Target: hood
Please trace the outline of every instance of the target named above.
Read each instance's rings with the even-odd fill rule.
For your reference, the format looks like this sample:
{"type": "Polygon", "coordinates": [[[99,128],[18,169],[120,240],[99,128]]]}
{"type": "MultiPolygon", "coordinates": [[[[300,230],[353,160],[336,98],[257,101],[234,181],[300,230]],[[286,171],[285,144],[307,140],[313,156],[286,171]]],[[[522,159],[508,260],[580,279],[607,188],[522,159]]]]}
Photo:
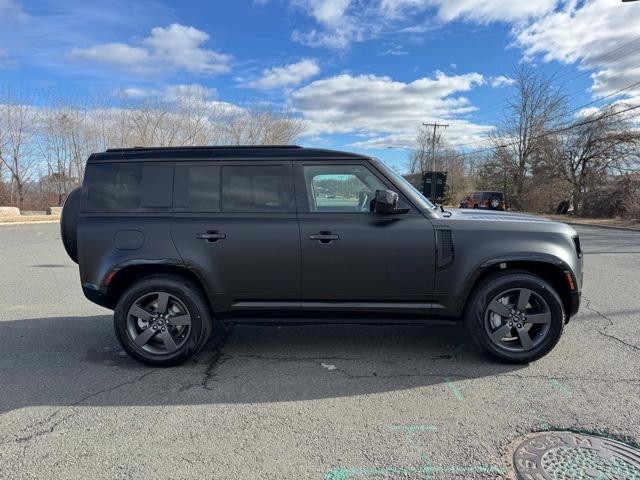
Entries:
{"type": "Polygon", "coordinates": [[[437,223],[456,225],[460,227],[473,230],[477,229],[503,231],[528,231],[551,232],[566,233],[576,235],[575,229],[564,223],[554,221],[540,216],[523,213],[472,209],[446,209],[452,213],[450,217],[443,216],[437,223]]]}
{"type": "Polygon", "coordinates": [[[446,210],[452,213],[451,219],[462,220],[479,220],[502,221],[544,222],[552,222],[552,221],[543,217],[535,215],[517,212],[508,212],[493,210],[465,209],[448,209],[446,210]]]}

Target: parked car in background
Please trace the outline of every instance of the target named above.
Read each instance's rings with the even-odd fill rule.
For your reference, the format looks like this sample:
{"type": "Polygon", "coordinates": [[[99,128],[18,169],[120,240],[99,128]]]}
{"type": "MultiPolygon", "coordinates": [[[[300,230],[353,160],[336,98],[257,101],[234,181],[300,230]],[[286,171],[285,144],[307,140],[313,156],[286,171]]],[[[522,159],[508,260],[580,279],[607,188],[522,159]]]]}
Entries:
{"type": "Polygon", "coordinates": [[[460,208],[471,208],[475,209],[482,208],[494,210],[506,210],[507,206],[504,197],[504,193],[500,192],[486,191],[481,191],[479,192],[473,192],[462,200],[460,204],[460,208]]]}

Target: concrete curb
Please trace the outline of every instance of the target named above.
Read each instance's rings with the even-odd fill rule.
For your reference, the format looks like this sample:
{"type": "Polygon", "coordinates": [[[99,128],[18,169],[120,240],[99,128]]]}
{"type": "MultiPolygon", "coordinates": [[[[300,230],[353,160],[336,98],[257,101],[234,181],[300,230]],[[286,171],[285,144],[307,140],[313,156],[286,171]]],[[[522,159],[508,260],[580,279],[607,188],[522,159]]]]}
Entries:
{"type": "Polygon", "coordinates": [[[635,227],[619,226],[609,225],[595,224],[575,222],[565,221],[561,223],[563,223],[565,223],[574,226],[580,226],[600,228],[605,229],[624,230],[629,231],[640,232],[640,227],[635,227]]]}
{"type": "Polygon", "coordinates": [[[12,222],[0,222],[0,226],[19,225],[41,224],[47,224],[58,223],[61,221],[59,220],[43,220],[41,221],[34,221],[12,222]]]}

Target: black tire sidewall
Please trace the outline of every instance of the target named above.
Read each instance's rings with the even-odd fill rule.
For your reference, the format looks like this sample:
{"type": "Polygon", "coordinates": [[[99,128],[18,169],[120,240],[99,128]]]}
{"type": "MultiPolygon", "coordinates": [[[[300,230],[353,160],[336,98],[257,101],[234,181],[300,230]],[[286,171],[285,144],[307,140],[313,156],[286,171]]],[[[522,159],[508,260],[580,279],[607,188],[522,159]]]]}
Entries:
{"type": "Polygon", "coordinates": [[[121,345],[129,355],[146,364],[152,366],[161,367],[178,365],[188,360],[201,350],[211,335],[212,329],[212,320],[209,306],[203,296],[194,285],[189,282],[168,277],[150,277],[139,281],[126,290],[119,300],[114,313],[114,327],[116,335],[121,345]],[[126,325],[128,312],[133,302],[145,294],[159,291],[166,292],[178,298],[185,305],[191,317],[191,331],[188,339],[177,351],[166,355],[157,355],[151,354],[137,347],[129,336],[126,325]]]}
{"type": "Polygon", "coordinates": [[[542,357],[551,351],[560,339],[564,328],[565,318],[564,308],[561,299],[551,285],[540,277],[526,273],[503,273],[487,278],[473,294],[465,315],[465,325],[474,342],[484,354],[493,359],[508,363],[529,363],[542,357]],[[526,352],[512,352],[498,348],[489,338],[484,326],[485,313],[489,302],[497,295],[512,288],[527,288],[541,295],[547,303],[551,312],[552,322],[544,340],[535,348],[526,352]]]}

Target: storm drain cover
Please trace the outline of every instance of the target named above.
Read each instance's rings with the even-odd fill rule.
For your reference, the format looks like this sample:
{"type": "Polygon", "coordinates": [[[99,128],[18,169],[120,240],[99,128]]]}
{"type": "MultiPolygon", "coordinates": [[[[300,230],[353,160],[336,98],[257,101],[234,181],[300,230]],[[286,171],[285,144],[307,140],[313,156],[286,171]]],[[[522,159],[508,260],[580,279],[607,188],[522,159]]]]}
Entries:
{"type": "Polygon", "coordinates": [[[532,436],[517,446],[514,455],[514,466],[520,480],[640,480],[640,450],[620,442],[601,437],[583,435],[570,432],[546,432],[532,436]]]}

